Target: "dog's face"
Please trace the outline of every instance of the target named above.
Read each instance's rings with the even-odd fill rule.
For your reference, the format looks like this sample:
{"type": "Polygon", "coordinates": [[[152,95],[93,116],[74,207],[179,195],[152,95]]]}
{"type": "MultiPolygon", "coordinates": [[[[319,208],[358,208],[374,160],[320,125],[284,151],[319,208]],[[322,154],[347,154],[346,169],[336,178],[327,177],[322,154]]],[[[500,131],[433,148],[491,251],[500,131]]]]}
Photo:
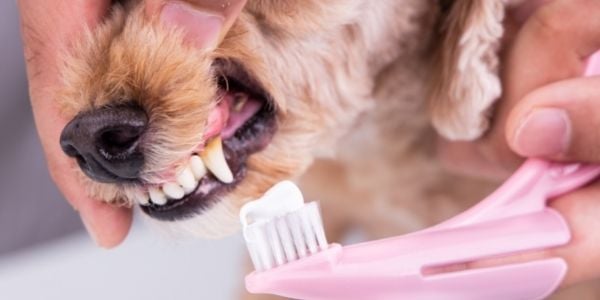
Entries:
{"type": "MultiPolygon", "coordinates": [[[[64,86],[58,97],[66,116],[72,118],[61,135],[61,145],[66,154],[73,157],[82,179],[93,197],[109,202],[140,206],[147,215],[162,222],[163,227],[175,227],[175,232],[187,232],[204,237],[221,236],[238,228],[238,211],[242,204],[261,195],[276,182],[298,176],[308,167],[314,155],[330,149],[361,112],[372,105],[377,75],[394,60],[408,53],[428,54],[430,34],[438,17],[435,0],[379,1],[351,0],[305,1],[251,0],[217,48],[209,50],[189,45],[182,30],[164,26],[158,19],[145,13],[145,0],[132,0],[116,6],[103,25],[87,34],[65,57],[64,86]]],[[[496,36],[490,37],[489,32],[501,34],[501,30],[488,30],[501,23],[502,0],[451,5],[448,22],[449,39],[443,39],[440,77],[434,81],[436,99],[432,116],[437,127],[450,128],[452,137],[473,137],[485,130],[486,112],[496,95],[494,52],[496,36]],[[479,39],[464,40],[463,31],[471,36],[483,35],[489,43],[481,43],[479,39]]]]}
{"type": "Polygon", "coordinates": [[[186,44],[181,30],[166,27],[156,20],[144,14],[144,1],[131,2],[124,7],[116,6],[104,25],[90,33],[67,56],[63,75],[65,86],[59,97],[65,114],[73,119],[62,132],[61,145],[67,155],[74,157],[92,196],[108,202],[139,206],[151,217],[204,236],[218,236],[237,228],[237,211],[243,203],[259,196],[277,181],[297,176],[308,166],[317,143],[321,143],[325,129],[352,114],[352,106],[338,101],[339,93],[327,66],[302,51],[313,49],[302,44],[302,38],[307,38],[330,24],[320,24],[318,14],[326,14],[315,0],[301,5],[289,4],[284,1],[251,1],[217,49],[208,51],[186,44]]]}

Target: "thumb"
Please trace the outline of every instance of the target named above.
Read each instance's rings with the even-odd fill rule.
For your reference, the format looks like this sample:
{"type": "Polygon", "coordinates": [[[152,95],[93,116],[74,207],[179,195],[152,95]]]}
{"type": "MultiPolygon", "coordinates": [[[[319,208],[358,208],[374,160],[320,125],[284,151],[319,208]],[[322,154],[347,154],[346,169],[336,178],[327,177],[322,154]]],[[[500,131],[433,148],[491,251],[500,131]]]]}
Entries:
{"type": "Polygon", "coordinates": [[[538,157],[556,160],[569,161],[600,162],[600,130],[600,104],[600,77],[591,77],[567,80],[547,85],[529,94],[514,108],[509,117],[507,125],[507,137],[510,147],[520,155],[530,157],[538,157]]]}
{"type": "Polygon", "coordinates": [[[225,36],[239,15],[248,0],[189,0],[185,1],[169,0],[151,0],[146,2],[145,12],[150,17],[159,16],[160,20],[164,25],[177,27],[184,30],[186,41],[199,48],[205,48],[210,50],[216,47],[225,36]]]}

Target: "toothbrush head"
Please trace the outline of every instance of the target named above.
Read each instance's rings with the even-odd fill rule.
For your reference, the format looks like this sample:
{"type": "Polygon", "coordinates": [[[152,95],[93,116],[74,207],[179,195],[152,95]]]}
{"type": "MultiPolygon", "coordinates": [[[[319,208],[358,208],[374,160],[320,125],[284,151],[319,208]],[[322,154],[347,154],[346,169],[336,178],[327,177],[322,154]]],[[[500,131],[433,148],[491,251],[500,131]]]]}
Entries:
{"type": "Polygon", "coordinates": [[[244,205],[240,212],[240,217],[243,228],[243,233],[251,259],[257,272],[264,271],[313,254],[328,248],[318,203],[314,202],[305,204],[299,188],[293,183],[289,181],[284,181],[275,185],[260,198],[244,205]]]}

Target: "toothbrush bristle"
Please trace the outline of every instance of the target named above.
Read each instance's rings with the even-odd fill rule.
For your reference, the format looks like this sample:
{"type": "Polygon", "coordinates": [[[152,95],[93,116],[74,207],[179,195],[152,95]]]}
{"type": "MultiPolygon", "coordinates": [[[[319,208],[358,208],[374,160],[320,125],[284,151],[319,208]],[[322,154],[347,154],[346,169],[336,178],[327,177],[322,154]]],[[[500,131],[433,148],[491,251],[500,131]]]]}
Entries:
{"type": "Polygon", "coordinates": [[[326,249],[328,246],[319,209],[318,202],[312,202],[305,205],[298,210],[279,217],[276,217],[268,221],[253,223],[246,228],[245,235],[246,241],[252,262],[257,271],[265,271],[273,268],[299,259],[326,249]]]}

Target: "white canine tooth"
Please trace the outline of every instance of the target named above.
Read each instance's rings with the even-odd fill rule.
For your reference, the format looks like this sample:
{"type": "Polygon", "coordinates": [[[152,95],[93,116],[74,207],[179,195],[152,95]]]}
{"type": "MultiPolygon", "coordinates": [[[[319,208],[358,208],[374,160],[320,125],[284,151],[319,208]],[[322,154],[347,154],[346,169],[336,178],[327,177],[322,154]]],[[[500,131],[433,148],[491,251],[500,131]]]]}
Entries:
{"type": "Polygon", "coordinates": [[[201,154],[201,157],[207,169],[216,177],[223,183],[230,183],[234,181],[233,175],[225,159],[224,154],[222,147],[222,142],[220,137],[217,137],[208,142],[204,150],[201,154]]]}
{"type": "Polygon", "coordinates": [[[189,164],[193,174],[196,180],[199,180],[206,175],[207,171],[205,166],[200,157],[196,155],[192,155],[190,159],[189,164]]]}
{"type": "Polygon", "coordinates": [[[177,177],[177,181],[181,186],[186,194],[192,192],[196,188],[197,182],[192,171],[190,167],[189,166],[184,169],[181,172],[177,177]]]}
{"type": "Polygon", "coordinates": [[[133,193],[134,200],[139,204],[142,205],[148,205],[149,203],[149,198],[148,194],[144,191],[140,189],[136,189],[133,193]]]}
{"type": "Polygon", "coordinates": [[[152,188],[149,188],[149,192],[150,198],[153,203],[157,205],[162,205],[166,204],[167,200],[167,199],[165,195],[162,190],[159,189],[154,187],[150,187],[152,188]]]}
{"type": "Polygon", "coordinates": [[[170,182],[171,183],[167,183],[162,186],[162,190],[167,197],[171,199],[181,199],[184,195],[185,194],[184,190],[179,184],[170,182]]]}

